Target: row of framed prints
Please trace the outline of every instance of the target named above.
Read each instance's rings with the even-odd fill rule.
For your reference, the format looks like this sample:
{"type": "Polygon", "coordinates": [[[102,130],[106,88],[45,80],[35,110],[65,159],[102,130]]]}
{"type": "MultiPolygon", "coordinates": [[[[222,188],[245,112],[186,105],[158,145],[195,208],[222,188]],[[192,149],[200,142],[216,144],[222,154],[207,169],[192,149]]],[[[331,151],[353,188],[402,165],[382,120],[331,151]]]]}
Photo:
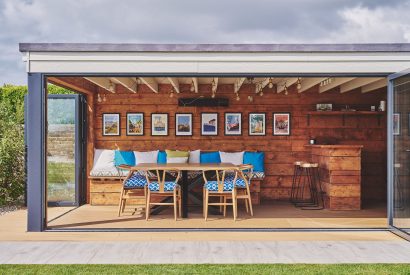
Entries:
{"type": "MultiPolygon", "coordinates": [[[[193,136],[193,113],[175,113],[175,136],[193,136]]],[[[169,133],[169,115],[166,113],[151,113],[151,136],[167,136],[169,133]]],[[[127,113],[126,120],[126,134],[129,136],[140,136],[144,135],[144,113],[127,113]]],[[[273,135],[282,136],[286,136],[290,135],[291,124],[290,113],[273,113],[273,135]]],[[[218,136],[218,113],[211,113],[205,112],[201,114],[201,136],[218,136]]],[[[120,113],[103,113],[103,123],[102,127],[104,136],[120,136],[120,113]]],[[[229,136],[242,135],[242,113],[229,113],[225,113],[224,128],[224,133],[229,136]]],[[[249,113],[249,135],[254,136],[262,136],[266,135],[266,113],[249,113]]]]}

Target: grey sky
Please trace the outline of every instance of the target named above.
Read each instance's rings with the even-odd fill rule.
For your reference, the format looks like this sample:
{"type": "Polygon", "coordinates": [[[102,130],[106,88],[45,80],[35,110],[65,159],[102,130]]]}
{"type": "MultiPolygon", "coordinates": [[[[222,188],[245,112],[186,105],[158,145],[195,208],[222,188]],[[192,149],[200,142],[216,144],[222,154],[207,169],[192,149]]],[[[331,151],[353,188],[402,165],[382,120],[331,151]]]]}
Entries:
{"type": "Polygon", "coordinates": [[[227,1],[217,0],[62,0],[0,0],[0,85],[4,83],[26,84],[25,68],[18,50],[18,42],[62,42],[167,43],[337,43],[383,42],[410,42],[410,0],[291,0],[281,1],[255,0],[251,1],[237,0],[227,1]]]}

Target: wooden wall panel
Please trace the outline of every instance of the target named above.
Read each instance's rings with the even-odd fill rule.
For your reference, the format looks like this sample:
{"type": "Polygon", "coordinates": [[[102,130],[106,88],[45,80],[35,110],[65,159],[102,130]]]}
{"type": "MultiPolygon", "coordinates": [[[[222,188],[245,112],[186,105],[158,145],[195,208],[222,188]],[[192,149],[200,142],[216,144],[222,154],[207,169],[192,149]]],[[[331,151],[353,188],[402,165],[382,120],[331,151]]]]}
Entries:
{"type": "MultiPolygon", "coordinates": [[[[146,151],[151,150],[177,149],[186,150],[192,149],[237,151],[242,150],[259,150],[265,152],[266,179],[261,183],[261,199],[289,199],[293,170],[293,162],[297,160],[308,160],[310,151],[305,147],[310,137],[315,137],[319,144],[346,144],[363,145],[362,156],[362,198],[365,202],[371,200],[386,200],[386,116],[381,117],[380,124],[376,116],[348,116],[342,125],[342,117],[334,116],[311,116],[309,126],[306,112],[315,110],[315,103],[333,103],[334,109],[338,110],[346,105],[359,110],[370,110],[371,105],[379,105],[380,100],[386,100],[386,88],[364,94],[357,91],[341,94],[336,89],[319,95],[317,86],[299,94],[291,87],[288,95],[278,94],[266,87],[262,96],[255,95],[253,86],[244,84],[239,92],[241,99],[236,102],[233,91],[233,85],[218,85],[217,97],[226,97],[230,99],[230,106],[226,108],[222,107],[209,108],[201,107],[177,107],[177,97],[195,97],[199,95],[189,91],[189,85],[180,85],[181,94],[176,94],[173,98],[169,97],[170,85],[160,84],[158,94],[154,93],[142,84],[135,95],[118,84],[116,94],[109,93],[99,88],[95,89],[108,99],[104,102],[97,102],[96,97],[88,99],[93,102],[93,114],[89,116],[91,123],[89,133],[94,139],[88,142],[97,148],[146,151]],[[219,135],[215,137],[200,137],[200,112],[219,112],[219,135]],[[272,112],[290,112],[292,116],[291,123],[291,136],[272,136],[272,112]],[[152,112],[169,112],[169,137],[151,137],[150,121],[152,112]],[[267,136],[248,136],[248,116],[249,112],[267,112],[267,136]],[[102,136],[102,114],[112,112],[121,113],[121,136],[115,137],[102,136]],[[224,136],[223,125],[225,112],[242,112],[243,124],[242,136],[224,136]],[[126,136],[126,112],[143,112],[145,116],[144,127],[145,136],[126,136]],[[194,125],[192,137],[175,137],[175,116],[176,112],[193,114],[194,125]],[[253,104],[247,100],[248,94],[254,97],[253,104]]],[[[211,96],[210,85],[199,85],[200,95],[211,96]]],[[[88,164],[93,163],[90,158],[88,164]]]]}

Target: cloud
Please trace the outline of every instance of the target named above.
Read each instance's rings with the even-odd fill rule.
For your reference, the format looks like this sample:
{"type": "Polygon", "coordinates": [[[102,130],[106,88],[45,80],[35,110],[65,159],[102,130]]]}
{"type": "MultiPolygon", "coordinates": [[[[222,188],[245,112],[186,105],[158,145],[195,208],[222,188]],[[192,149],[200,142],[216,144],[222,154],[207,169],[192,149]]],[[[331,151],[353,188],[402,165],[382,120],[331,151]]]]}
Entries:
{"type": "Polygon", "coordinates": [[[405,12],[409,10],[410,0],[317,0],[313,1],[301,0],[283,0],[279,1],[259,0],[250,1],[244,0],[176,0],[170,1],[160,0],[0,0],[0,83],[25,83],[25,71],[18,48],[18,42],[80,42],[143,43],[319,43],[388,42],[410,42],[410,18],[405,12]]]}

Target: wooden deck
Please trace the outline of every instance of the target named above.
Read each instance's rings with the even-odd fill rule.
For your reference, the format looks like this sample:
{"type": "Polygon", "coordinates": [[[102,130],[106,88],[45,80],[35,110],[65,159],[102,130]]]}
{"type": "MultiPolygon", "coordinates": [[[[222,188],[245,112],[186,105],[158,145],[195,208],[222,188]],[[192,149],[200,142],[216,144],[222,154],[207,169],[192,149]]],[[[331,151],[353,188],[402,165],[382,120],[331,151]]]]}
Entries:
{"type": "Polygon", "coordinates": [[[192,208],[188,219],[180,219],[174,222],[172,209],[165,210],[158,215],[153,215],[149,221],[146,221],[140,209],[136,210],[129,205],[125,213],[120,217],[117,216],[118,207],[114,206],[97,206],[85,205],[75,209],[66,209],[71,211],[57,218],[54,218],[64,212],[64,208],[49,208],[50,217],[48,225],[50,229],[104,229],[155,228],[387,228],[386,209],[382,206],[374,206],[358,211],[303,210],[298,209],[288,203],[279,203],[265,204],[254,207],[255,216],[251,217],[245,212],[244,207],[240,207],[238,220],[235,222],[232,217],[232,213],[228,211],[227,217],[213,215],[205,222],[200,208],[192,208]]]}

